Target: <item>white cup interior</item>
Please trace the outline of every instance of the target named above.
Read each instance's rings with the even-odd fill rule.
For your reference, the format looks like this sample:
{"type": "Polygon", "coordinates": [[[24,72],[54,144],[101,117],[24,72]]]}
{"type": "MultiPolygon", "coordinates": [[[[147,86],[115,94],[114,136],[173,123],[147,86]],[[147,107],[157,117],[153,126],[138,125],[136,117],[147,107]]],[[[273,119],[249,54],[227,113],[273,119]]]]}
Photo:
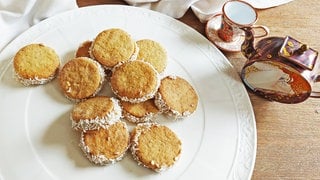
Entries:
{"type": "Polygon", "coordinates": [[[224,10],[223,8],[224,13],[229,19],[235,23],[242,25],[245,25],[252,24],[256,21],[257,17],[256,11],[253,8],[253,7],[246,3],[239,1],[228,1],[224,6],[224,10]]]}

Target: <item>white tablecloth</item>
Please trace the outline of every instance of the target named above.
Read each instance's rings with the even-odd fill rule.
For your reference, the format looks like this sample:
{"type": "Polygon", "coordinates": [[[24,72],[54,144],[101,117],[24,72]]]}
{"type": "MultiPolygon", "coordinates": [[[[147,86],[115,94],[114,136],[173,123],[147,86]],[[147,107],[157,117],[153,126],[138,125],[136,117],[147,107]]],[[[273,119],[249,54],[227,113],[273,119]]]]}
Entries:
{"type": "Polygon", "coordinates": [[[14,0],[0,0],[0,53],[3,48],[18,35],[30,27],[44,19],[54,15],[61,12],[72,9],[78,8],[75,0],[14,0]]]}
{"type": "MultiPolygon", "coordinates": [[[[73,9],[78,8],[77,4],[75,0],[0,0],[0,51],[11,41],[18,35],[30,27],[44,19],[61,12],[73,9]]],[[[190,7],[193,10],[201,22],[205,22],[212,15],[221,11],[222,6],[226,0],[124,0],[131,5],[150,9],[161,12],[176,18],[181,18],[190,7]]],[[[280,5],[291,1],[293,0],[243,0],[248,2],[257,8],[267,8],[280,5]]]]}
{"type": "MultiPolygon", "coordinates": [[[[221,11],[223,4],[228,0],[124,0],[129,4],[135,6],[142,7],[150,9],[164,13],[175,18],[179,18],[183,16],[190,7],[194,12],[201,22],[205,22],[211,16],[221,11]]],[[[291,0],[242,0],[249,3],[255,7],[255,8],[260,9],[268,8],[276,6],[290,2],[291,0]]]]}

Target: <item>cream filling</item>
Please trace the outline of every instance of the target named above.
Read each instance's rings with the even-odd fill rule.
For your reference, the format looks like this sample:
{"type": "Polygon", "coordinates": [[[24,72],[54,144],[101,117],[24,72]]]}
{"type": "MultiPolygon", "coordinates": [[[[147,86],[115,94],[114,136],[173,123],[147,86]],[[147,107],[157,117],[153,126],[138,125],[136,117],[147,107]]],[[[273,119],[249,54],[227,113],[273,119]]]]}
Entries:
{"type": "Polygon", "coordinates": [[[88,131],[89,130],[95,130],[100,128],[107,129],[107,127],[119,121],[122,116],[122,110],[117,99],[113,98],[111,98],[113,106],[113,107],[112,111],[108,113],[103,117],[97,117],[90,119],[81,119],[77,122],[73,119],[71,114],[70,113],[70,118],[72,122],[72,128],[76,130],[88,131]]]}
{"type": "MultiPolygon", "coordinates": [[[[127,150],[128,149],[130,144],[128,144],[128,145],[123,153],[118,152],[114,152],[118,154],[119,155],[115,158],[109,158],[102,154],[94,155],[91,152],[90,147],[85,144],[84,137],[84,133],[86,132],[82,132],[81,135],[80,141],[79,145],[82,150],[85,154],[88,159],[95,164],[99,165],[103,166],[101,165],[113,164],[123,159],[124,155],[126,154],[127,150]]],[[[125,127],[128,132],[128,129],[126,125],[125,127]]],[[[108,125],[106,129],[109,127],[108,125]]]]}

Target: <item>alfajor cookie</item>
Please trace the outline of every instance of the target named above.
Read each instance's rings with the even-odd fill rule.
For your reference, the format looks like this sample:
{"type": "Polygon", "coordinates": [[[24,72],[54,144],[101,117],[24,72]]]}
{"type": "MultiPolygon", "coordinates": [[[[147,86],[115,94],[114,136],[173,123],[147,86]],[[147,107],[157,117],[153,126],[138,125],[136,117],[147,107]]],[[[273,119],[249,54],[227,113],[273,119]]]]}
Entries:
{"type": "Polygon", "coordinates": [[[115,95],[117,95],[121,100],[133,103],[137,103],[145,101],[149,99],[153,98],[159,86],[160,82],[159,75],[155,69],[150,64],[143,61],[130,61],[121,63],[114,68],[110,80],[110,84],[111,88],[115,95]]]}
{"type": "Polygon", "coordinates": [[[86,41],[85,41],[82,43],[80,45],[77,49],[75,55],[75,57],[87,57],[91,58],[90,53],[89,53],[91,45],[92,45],[92,41],[88,41],[90,40],[86,41]]]}
{"type": "Polygon", "coordinates": [[[159,42],[149,39],[143,39],[136,42],[139,49],[139,52],[137,58],[138,60],[142,60],[147,62],[149,63],[160,73],[164,72],[165,69],[167,65],[167,54],[166,50],[159,42]]]}
{"type": "Polygon", "coordinates": [[[74,105],[73,109],[70,115],[70,117],[72,124],[72,128],[76,130],[86,131],[89,130],[95,130],[101,128],[105,128],[110,125],[120,120],[122,113],[121,107],[119,105],[118,100],[112,97],[102,96],[98,96],[91,98],[87,99],[74,105]]]}
{"type": "Polygon", "coordinates": [[[24,85],[26,86],[33,85],[38,85],[47,83],[56,77],[58,73],[60,64],[60,59],[56,52],[51,48],[42,44],[29,44],[20,49],[15,55],[13,61],[13,66],[16,79],[24,85]]]}
{"type": "Polygon", "coordinates": [[[159,111],[155,104],[154,103],[154,99],[150,99],[140,103],[133,103],[122,101],[120,102],[123,112],[123,118],[133,123],[140,123],[152,121],[159,113],[159,111]]]}
{"type": "Polygon", "coordinates": [[[166,126],[154,123],[141,123],[136,126],[133,130],[131,134],[131,150],[133,157],[138,163],[140,165],[158,172],[165,170],[173,166],[180,156],[182,149],[182,145],[181,141],[175,133],[171,129],[166,126]]]}
{"type": "Polygon", "coordinates": [[[88,159],[95,164],[100,165],[105,165],[110,163],[114,163],[121,160],[124,156],[129,147],[130,143],[130,135],[126,123],[121,121],[119,121],[109,126],[105,129],[101,128],[98,130],[94,130],[82,132],[79,146],[85,154],[88,159]]]}
{"type": "Polygon", "coordinates": [[[167,76],[161,80],[160,86],[156,94],[155,99],[155,103],[158,108],[163,112],[167,114],[176,118],[183,118],[188,116],[192,114],[196,110],[198,103],[198,96],[196,92],[190,83],[181,77],[175,76],[167,76]]]}
{"type": "Polygon", "coordinates": [[[111,28],[113,29],[108,29],[101,32],[97,35],[93,41],[90,49],[90,53],[91,57],[99,62],[103,66],[107,69],[111,69],[120,62],[124,61],[135,60],[138,52],[138,48],[135,42],[127,32],[121,29],[117,28],[111,28]]]}
{"type": "Polygon", "coordinates": [[[74,101],[78,101],[83,100],[90,97],[94,97],[101,89],[102,86],[105,79],[105,75],[104,70],[99,63],[95,61],[90,58],[84,57],[79,57],[70,60],[64,65],[60,72],[59,77],[59,84],[65,96],[69,99],[74,101]]]}

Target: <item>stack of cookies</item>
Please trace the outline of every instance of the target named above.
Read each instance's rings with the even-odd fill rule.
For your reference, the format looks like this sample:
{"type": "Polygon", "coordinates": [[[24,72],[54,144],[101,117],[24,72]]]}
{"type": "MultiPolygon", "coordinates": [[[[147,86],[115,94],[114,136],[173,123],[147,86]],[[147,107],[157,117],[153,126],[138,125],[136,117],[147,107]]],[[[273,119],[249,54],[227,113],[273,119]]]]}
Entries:
{"type": "Polygon", "coordinates": [[[112,97],[104,96],[98,96],[91,98],[89,98],[76,104],[75,105],[71,113],[70,118],[72,122],[72,128],[81,132],[80,146],[83,151],[88,159],[92,162],[99,165],[105,165],[109,163],[114,163],[121,160],[129,147],[130,141],[129,131],[126,123],[120,120],[122,111],[119,105],[118,100],[112,97]]]}
{"type": "Polygon", "coordinates": [[[169,168],[174,165],[175,162],[179,159],[181,152],[181,142],[177,135],[170,129],[167,126],[156,123],[140,123],[133,129],[131,137],[131,150],[133,157],[138,163],[138,164],[155,171],[160,172],[169,168]]]}
{"type": "MultiPolygon", "coordinates": [[[[180,156],[182,149],[182,144],[178,136],[168,127],[154,121],[157,116],[161,114],[167,115],[173,119],[181,119],[189,116],[196,111],[198,100],[197,93],[189,82],[182,77],[171,75],[165,75],[168,59],[166,50],[159,42],[149,39],[134,40],[128,32],[118,28],[112,28],[101,31],[94,39],[81,43],[76,51],[75,56],[64,64],[59,73],[58,80],[62,94],[68,99],[75,103],[70,115],[71,124],[73,129],[81,133],[80,147],[88,159],[95,164],[104,165],[120,161],[128,150],[131,150],[131,154],[138,164],[158,172],[162,171],[174,165],[180,156]],[[112,94],[108,95],[102,90],[104,86],[109,86],[112,94]],[[133,126],[130,134],[128,123],[133,126]]],[[[43,45],[31,45],[20,50],[14,60],[14,68],[17,79],[25,85],[46,83],[56,77],[58,73],[60,62],[53,50],[43,45]],[[43,49],[43,56],[34,58],[32,48],[43,49]],[[45,56],[50,58],[44,63],[40,63],[41,67],[37,69],[38,65],[29,66],[25,64],[39,64],[39,59],[45,56]],[[35,68],[37,72],[42,72],[45,76],[35,73],[35,68]]]]}
{"type": "Polygon", "coordinates": [[[60,59],[56,52],[51,48],[42,44],[30,44],[23,47],[18,51],[14,57],[13,61],[13,65],[15,78],[25,86],[38,85],[45,84],[49,82],[57,76],[59,69],[60,63],[60,59]]]}

